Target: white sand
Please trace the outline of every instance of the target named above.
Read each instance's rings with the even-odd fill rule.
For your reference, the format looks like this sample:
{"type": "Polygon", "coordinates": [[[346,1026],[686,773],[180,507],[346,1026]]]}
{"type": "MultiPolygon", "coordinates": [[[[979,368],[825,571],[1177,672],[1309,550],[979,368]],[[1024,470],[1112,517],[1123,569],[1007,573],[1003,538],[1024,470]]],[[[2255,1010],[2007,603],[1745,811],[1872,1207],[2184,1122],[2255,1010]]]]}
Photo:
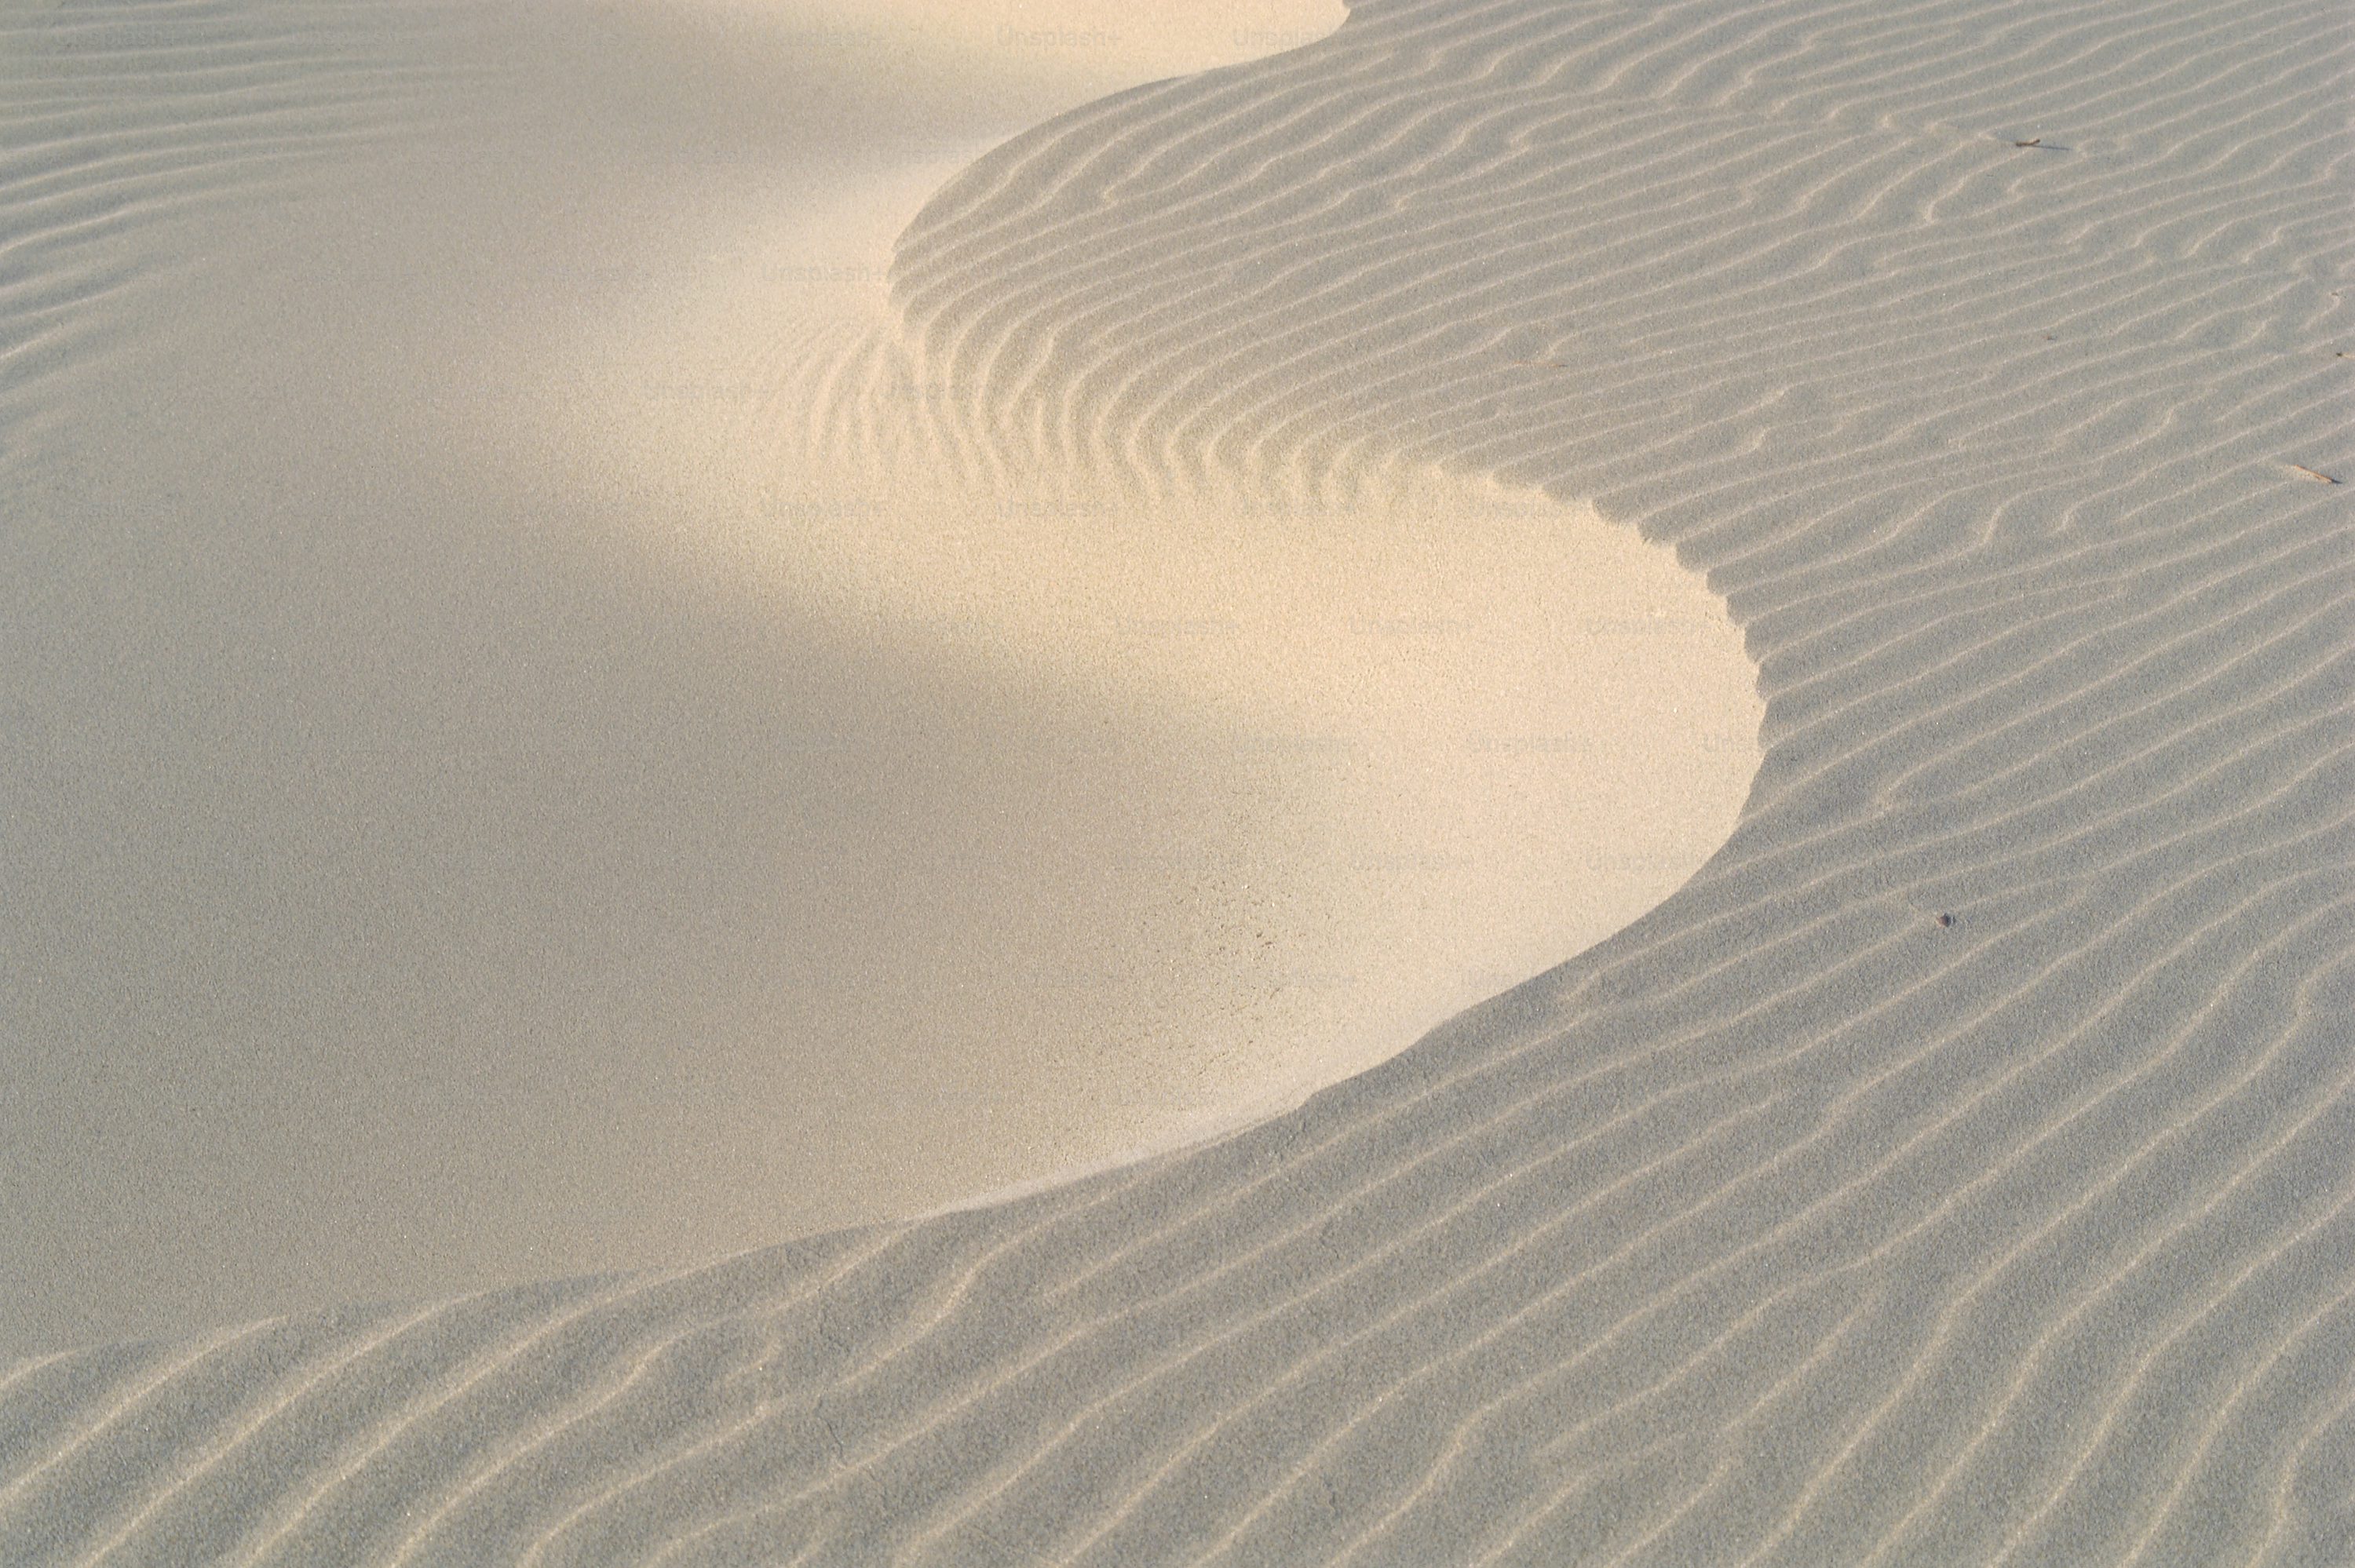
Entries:
{"type": "MultiPolygon", "coordinates": [[[[773,1013],[748,937],[785,737],[870,726],[859,775],[890,787],[830,826],[964,813],[1006,825],[893,863],[942,910],[930,940],[997,925],[1038,951],[1176,952],[1211,979],[1161,1003],[1199,1019],[1237,905],[1146,923],[1133,946],[1072,911],[1167,907],[1175,870],[1289,864],[1295,925],[1363,954],[1372,1012],[1253,1082],[1178,1043],[1135,1072],[1010,1050],[1074,1122],[1149,1140],[1188,1110],[1389,1059],[1204,1148],[911,1224],[840,1232],[665,1271],[340,1309],[0,1368],[0,1562],[2332,1563],[2355,1560],[2355,1094],[2343,17],[2325,5],[1363,4],[1337,35],[1256,63],[1103,98],[1191,43],[999,50],[945,17],[877,8],[888,37],[685,5],[535,13],[377,5],[1,11],[13,886],[179,909],[143,943],[10,920],[16,1016],[146,1018],[159,995],[285,1035],[289,1019],[381,1031],[178,1103],[122,1087],[138,1052],[81,1056],[17,1023],[8,1177],[114,1206],[10,1237],[18,1313],[88,1311],[61,1294],[218,1222],[220,1192],[355,1127],[251,1119],[282,1082],[411,1118],[413,1169],[336,1193],[480,1234],[486,1266],[559,1232],[549,1197],[643,1218],[645,1188],[742,1160],[777,1107],[727,1085],[675,1095],[693,1011],[707,1042],[773,1013]],[[1732,839],[1550,929],[1540,903],[1388,907],[1363,894],[1562,881],[1573,826],[1700,819],[1719,738],[1611,806],[1544,794],[1611,776],[1642,698],[1529,657],[1599,613],[1516,590],[1620,539],[1623,595],[1646,567],[1698,650],[1720,595],[1758,664],[1765,755],[1732,839]],[[434,845],[398,897],[355,900],[346,840],[250,848],[301,812],[271,782],[333,776],[381,845],[434,845]],[[1368,761],[1349,787],[1166,759],[1339,728],[1368,761]],[[1411,1048],[1472,953],[1497,972],[1568,960],[1411,1048]],[[894,170],[841,175],[828,146],[871,144],[859,104],[928,104],[894,170]],[[904,344],[872,330],[882,209],[977,157],[907,226],[888,272],[904,344]],[[92,887],[54,853],[110,823],[160,884],[92,887]],[[1144,723],[1062,799],[1040,760],[1104,715],[1144,723]],[[235,789],[110,764],[193,735],[235,789]],[[73,1107],[176,1112],[177,1167],[73,1107]],[[221,890],[265,885],[282,945],[241,948],[221,890]],[[1064,564],[1088,613],[987,555],[1017,539],[1064,564]],[[1124,866],[1076,904],[1039,823],[1082,823],[1072,866],[1124,866]],[[926,501],[879,516],[842,498],[879,466],[926,501]],[[454,992],[427,943],[527,988],[454,992]],[[321,955],[304,991],[221,956],[321,955]],[[1249,539],[1231,585],[1192,576],[1206,540],[1249,539]],[[1140,509],[1172,521],[1111,548],[1086,524],[1140,509]],[[1018,102],[1076,107],[986,154],[1018,102]],[[770,282],[810,291],[761,325],[736,304],[770,282]],[[432,1017],[383,1007],[386,976],[421,974],[432,1017]],[[1215,832],[1217,803],[1256,800],[1262,834],[1215,832]],[[533,879],[559,849],[601,845],[570,881],[533,879]]],[[[410,1244],[379,1220],[272,1282],[295,1298],[410,1244]]],[[[741,1167],[719,1229],[805,1229],[741,1167]]],[[[922,1009],[905,978],[860,980],[847,1027],[922,1009]]],[[[956,1118],[897,1125],[949,1185],[956,1118]]]]}
{"type": "MultiPolygon", "coordinates": [[[[16,630],[35,660],[12,946],[37,980],[5,1014],[23,1086],[0,1123],[5,1349],[44,1350],[365,1299],[428,1297],[548,1276],[691,1262],[861,1221],[905,1216],[1187,1140],[1293,1104],[1657,905],[1724,842],[1757,766],[1755,673],[1721,603],[1662,549],[1538,494],[1403,467],[1310,495],[1261,475],[1217,495],[1119,484],[1103,463],[968,469],[976,442],[879,380],[897,338],[880,279],[923,194],[865,161],[896,136],[948,143],[984,94],[1017,98],[1032,46],[906,31],[972,67],[922,90],[837,105],[820,135],[761,118],[762,93],[826,87],[826,12],[603,21],[562,7],[474,14],[454,36],[408,40],[413,74],[451,85],[409,111],[417,128],[186,228],[185,272],[112,308],[140,336],[84,357],[44,405],[65,427],[30,457],[82,480],[19,550],[20,577],[60,582],[16,630]],[[746,101],[723,113],[697,85],[739,74],[746,101]],[[723,131],[767,138],[711,158],[723,131]]],[[[1110,37],[1082,14],[1045,37],[1110,37]]]]}

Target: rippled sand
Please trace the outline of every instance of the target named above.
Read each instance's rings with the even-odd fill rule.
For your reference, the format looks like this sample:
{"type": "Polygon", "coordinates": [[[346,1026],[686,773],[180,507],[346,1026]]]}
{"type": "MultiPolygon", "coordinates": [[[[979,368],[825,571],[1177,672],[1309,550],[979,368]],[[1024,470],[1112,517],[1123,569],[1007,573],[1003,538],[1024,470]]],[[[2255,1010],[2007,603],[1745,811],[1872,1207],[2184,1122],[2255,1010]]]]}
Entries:
{"type": "Polygon", "coordinates": [[[1591,4],[1372,0],[1301,26],[1201,6],[1192,43],[964,11],[156,4],[2,10],[0,477],[9,524],[6,994],[0,1312],[28,1349],[178,1327],[0,1367],[0,1562],[2322,1563],[2355,1557],[2355,1096],[2350,1090],[2350,660],[2343,6],[1591,4]],[[823,1231],[821,1186],[916,1219],[823,1231]]]}

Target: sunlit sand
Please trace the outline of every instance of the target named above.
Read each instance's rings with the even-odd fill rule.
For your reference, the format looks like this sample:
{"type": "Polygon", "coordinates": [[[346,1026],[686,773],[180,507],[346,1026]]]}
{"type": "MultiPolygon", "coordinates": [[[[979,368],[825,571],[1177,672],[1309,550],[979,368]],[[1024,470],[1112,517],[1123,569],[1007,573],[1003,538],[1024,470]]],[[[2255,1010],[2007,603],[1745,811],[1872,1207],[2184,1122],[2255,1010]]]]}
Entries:
{"type": "Polygon", "coordinates": [[[1247,468],[1191,482],[1146,465],[1037,459],[991,434],[902,337],[885,287],[892,241],[935,187],[999,135],[1126,81],[1249,54],[1233,25],[1152,35],[1084,13],[1001,35],[967,12],[682,7],[585,20],[565,7],[483,12],[465,64],[530,86],[437,100],[415,144],[235,209],[144,305],[153,331],[86,366],[62,451],[84,454],[74,527],[120,563],[43,605],[38,711],[58,737],[28,794],[43,852],[11,914],[42,985],[12,1004],[39,1092],[9,1102],[11,1324],[19,1348],[567,1273],[684,1262],[865,1220],[919,1213],[1199,1138],[1292,1104],[1636,917],[1693,873],[1730,832],[1756,763],[1754,674],[1721,605],[1667,553],[1584,511],[1469,476],[1372,464],[1312,486],[1247,468]]]}
{"type": "Polygon", "coordinates": [[[0,1564],[1174,1566],[2292,1568],[2355,1563],[2355,853],[2345,111],[2354,71],[2342,0],[1959,1],[1178,0],[0,0],[0,1564]]]}

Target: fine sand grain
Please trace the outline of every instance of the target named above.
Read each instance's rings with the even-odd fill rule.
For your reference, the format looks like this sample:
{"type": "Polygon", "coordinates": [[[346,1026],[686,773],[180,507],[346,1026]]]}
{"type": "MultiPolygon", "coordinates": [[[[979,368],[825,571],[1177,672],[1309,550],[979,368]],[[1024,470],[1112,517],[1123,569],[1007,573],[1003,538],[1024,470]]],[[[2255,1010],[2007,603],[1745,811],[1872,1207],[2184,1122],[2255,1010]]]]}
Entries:
{"type": "MultiPolygon", "coordinates": [[[[1535,904],[1366,916],[1337,938],[1394,1009],[1270,1032],[1314,1044],[1258,1083],[1175,1043],[1132,1075],[1063,1061],[1079,1116],[1188,1106],[1153,1070],[1210,1069],[1229,1109],[1335,1081],[1241,1129],[1018,1195],[650,1270],[550,1266],[538,1284],[341,1307],[0,1363],[0,1563],[2333,1564],[2355,1561],[2355,461],[2346,112],[2355,59],[2342,5],[1363,0],[1344,23],[1085,44],[1086,18],[986,45],[943,8],[878,6],[852,25],[750,3],[641,8],[165,4],[0,9],[11,898],[20,885],[185,916],[101,952],[10,913],[11,1016],[154,1019],[135,1004],[201,979],[214,1020],[368,1022],[375,1042],[343,1060],[418,1110],[419,1192],[464,1088],[404,1070],[438,1037],[538,1100],[488,1096],[507,1189],[443,1233],[551,1224],[584,1095],[680,1148],[751,1148],[776,1107],[675,1093],[681,1059],[635,1049],[697,1007],[719,1038],[773,1000],[728,986],[772,867],[857,839],[929,899],[949,963],[993,916],[1031,951],[1185,954],[1210,989],[1252,959],[1219,900],[1157,905],[1164,873],[1301,867],[1302,930],[1449,875],[1540,893],[1639,699],[1555,669],[1569,644],[1738,628],[1764,700],[1752,760],[1642,778],[1609,821],[1706,815],[1678,790],[1735,779],[1740,819],[1593,930],[1557,936],[1535,904]],[[298,841],[319,882],[286,905],[287,948],[381,980],[425,946],[559,959],[543,1016],[611,1031],[618,1083],[513,1024],[518,992],[417,992],[452,1010],[437,1037],[379,992],[272,991],[197,889],[237,886],[272,789],[359,736],[375,771],[339,821],[428,846],[402,896],[498,892],[386,968],[330,849],[298,841]],[[783,734],[854,735],[868,803],[823,819],[795,859],[735,853],[778,816],[783,734]],[[156,736],[237,758],[229,819],[155,770],[156,736]],[[902,153],[851,172],[826,148],[869,143],[862,102],[926,104],[902,153]],[[52,857],[110,821],[128,884],[93,888],[52,857]],[[1103,871],[1093,908],[1193,909],[1113,941],[1067,880],[1103,871]],[[726,805],[744,825],[651,833],[646,800],[726,805]],[[1612,558],[1601,610],[1518,591],[1612,558]],[[342,684],[280,667],[357,625],[342,684]],[[1003,826],[955,844],[898,838],[954,808],[1003,826]],[[573,883],[484,879],[605,844],[573,883]],[[991,553],[1008,541],[1064,564],[1076,599],[991,553]],[[1353,736],[1337,783],[1298,754],[1353,736]]],[[[147,1234],[206,1221],[144,1150],[78,1139],[71,1108],[141,1059],[42,1039],[0,1108],[147,1234]]],[[[26,1313],[138,1254],[100,1231],[12,1236],[5,1284],[26,1313]]],[[[342,1129],[179,1122],[188,1163],[232,1181],[342,1129]]],[[[847,1028],[937,1001],[904,972],[859,980],[847,1028]]],[[[578,1195],[580,1214],[648,1213],[638,1176],[578,1195]]]]}
{"type": "MultiPolygon", "coordinates": [[[[0,1107],[0,1350],[45,1350],[363,1299],[421,1298],[550,1276],[691,1262],[862,1221],[907,1216],[1177,1144],[1286,1107],[1640,916],[1724,842],[1758,763],[1756,678],[1721,603],[1665,550],[1542,494],[1395,463],[1312,489],[1249,471],[1218,492],[1087,459],[996,467],[956,400],[922,397],[882,283],[892,238],[953,169],[876,170],[875,149],[948,144],[1028,87],[1037,119],[1078,91],[963,16],[890,21],[891,39],[968,64],[884,95],[809,40],[864,10],[600,15],[557,5],[384,41],[422,94],[410,122],[177,228],[178,269],[100,307],[126,335],[75,359],[20,467],[59,476],[14,553],[19,580],[48,585],[10,630],[24,657],[8,946],[29,984],[6,999],[17,1092],[0,1107]],[[770,96],[836,95],[821,135],[770,96]]],[[[1075,14],[1051,38],[1113,37],[1075,14]]]]}

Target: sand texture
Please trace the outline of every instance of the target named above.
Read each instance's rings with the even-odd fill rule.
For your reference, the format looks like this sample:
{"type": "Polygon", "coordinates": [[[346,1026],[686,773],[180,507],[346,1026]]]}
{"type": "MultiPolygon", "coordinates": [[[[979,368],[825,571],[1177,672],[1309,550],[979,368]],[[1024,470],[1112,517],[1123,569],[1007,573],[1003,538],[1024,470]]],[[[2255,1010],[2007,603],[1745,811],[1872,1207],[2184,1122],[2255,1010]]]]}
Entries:
{"type": "MultiPolygon", "coordinates": [[[[1241,488],[1342,496],[1401,470],[1541,493],[1666,546],[1726,605],[1760,673],[1763,758],[1730,840],[1657,908],[1398,1054],[1243,1131],[996,1202],[726,1256],[45,1354],[0,1367],[0,1563],[1843,1564],[2341,1563],[2355,1560],[2355,524],[2349,108],[2355,46],[2340,3],[1365,3],[1332,35],[1258,60],[1097,96],[978,154],[905,228],[888,269],[897,336],[796,355],[783,427],[856,454],[928,441],[984,471],[1093,474],[1146,503],[1241,488]]],[[[35,527],[49,429],[178,252],[119,245],[444,111],[396,35],[474,26],[454,7],[16,5],[0,9],[6,223],[0,243],[0,408],[16,529],[35,527]]]]}
{"type": "MultiPolygon", "coordinates": [[[[260,189],[203,166],[170,176],[211,208],[94,228],[69,254],[123,281],[76,321],[106,331],[29,394],[0,482],[24,521],[0,559],[29,595],[7,625],[20,746],[2,788],[16,815],[0,943],[28,983],[0,993],[14,1077],[0,1121],[0,1359],[372,1300],[418,1299],[584,1273],[681,1266],[858,1224],[907,1218],[1183,1145],[1285,1109],[1629,923],[1689,880],[1727,840],[1760,762],[1757,676],[1725,605],[1665,546],[1541,493],[1405,462],[1182,482],[1160,466],[1028,450],[923,369],[884,288],[894,238],[973,156],[976,116],[1015,133],[1157,64],[1117,58],[1071,82],[964,26],[891,32],[892,90],[874,84],[867,9],[601,11],[570,0],[445,17],[373,8],[336,14],[354,73],[408,84],[381,128],[346,102],[346,137],[296,144],[260,189]]],[[[36,34],[38,84],[107,125],[142,91],[185,117],[157,72],[113,80],[80,20],[36,34]]]]}

